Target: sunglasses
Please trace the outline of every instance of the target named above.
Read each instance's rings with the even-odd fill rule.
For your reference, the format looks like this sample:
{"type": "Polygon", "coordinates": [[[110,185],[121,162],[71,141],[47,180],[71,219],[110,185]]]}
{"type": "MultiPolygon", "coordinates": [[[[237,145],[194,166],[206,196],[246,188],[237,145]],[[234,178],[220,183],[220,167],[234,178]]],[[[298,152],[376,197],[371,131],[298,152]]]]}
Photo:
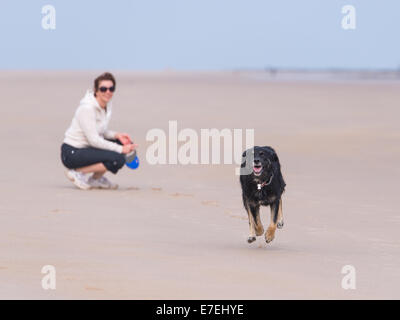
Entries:
{"type": "Polygon", "coordinates": [[[108,88],[103,86],[99,88],[100,91],[104,93],[108,90],[111,92],[114,92],[115,90],[115,86],[110,87],[108,88]]]}

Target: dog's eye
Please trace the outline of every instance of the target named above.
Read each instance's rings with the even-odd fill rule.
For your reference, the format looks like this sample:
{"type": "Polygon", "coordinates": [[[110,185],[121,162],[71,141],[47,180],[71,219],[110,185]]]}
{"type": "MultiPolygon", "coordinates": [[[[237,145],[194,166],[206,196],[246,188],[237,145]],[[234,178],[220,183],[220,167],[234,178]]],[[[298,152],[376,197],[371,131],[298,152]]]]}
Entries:
{"type": "Polygon", "coordinates": [[[246,157],[246,151],[244,151],[242,155],[242,157],[246,157]]]}
{"type": "Polygon", "coordinates": [[[259,151],[259,155],[262,156],[265,154],[261,151],[260,153],[259,151]]]}

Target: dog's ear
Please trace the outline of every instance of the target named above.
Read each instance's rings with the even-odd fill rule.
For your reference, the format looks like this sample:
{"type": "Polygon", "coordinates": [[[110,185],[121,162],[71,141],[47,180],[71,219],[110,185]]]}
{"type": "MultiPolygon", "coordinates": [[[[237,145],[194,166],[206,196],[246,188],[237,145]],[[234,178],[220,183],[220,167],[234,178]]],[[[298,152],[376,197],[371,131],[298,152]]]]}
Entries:
{"type": "Polygon", "coordinates": [[[274,149],[270,147],[266,146],[265,148],[264,146],[264,150],[266,150],[270,155],[271,160],[274,162],[279,162],[279,159],[274,149]]]}

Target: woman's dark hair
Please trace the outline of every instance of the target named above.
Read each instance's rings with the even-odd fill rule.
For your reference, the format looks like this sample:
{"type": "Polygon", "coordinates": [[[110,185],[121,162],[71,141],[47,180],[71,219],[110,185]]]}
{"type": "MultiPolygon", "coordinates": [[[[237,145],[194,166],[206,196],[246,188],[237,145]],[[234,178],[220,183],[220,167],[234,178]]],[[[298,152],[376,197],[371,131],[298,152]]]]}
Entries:
{"type": "Polygon", "coordinates": [[[96,97],[96,93],[99,89],[99,85],[101,81],[105,80],[109,80],[113,82],[113,86],[116,87],[116,81],[114,77],[111,73],[107,72],[106,72],[98,76],[94,81],[94,94],[96,97]]]}

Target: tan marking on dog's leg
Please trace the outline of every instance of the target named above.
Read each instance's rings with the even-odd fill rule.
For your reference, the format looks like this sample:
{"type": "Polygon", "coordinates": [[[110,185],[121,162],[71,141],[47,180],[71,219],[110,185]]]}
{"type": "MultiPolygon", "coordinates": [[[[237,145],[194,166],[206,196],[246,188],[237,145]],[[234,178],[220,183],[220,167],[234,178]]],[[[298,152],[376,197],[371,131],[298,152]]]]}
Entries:
{"type": "Polygon", "coordinates": [[[279,229],[283,228],[284,224],[283,216],[282,205],[282,200],[281,198],[279,204],[278,219],[277,228],[279,229]]]}
{"type": "Polygon", "coordinates": [[[266,233],[265,234],[265,239],[267,243],[271,242],[274,239],[275,235],[276,228],[276,224],[271,223],[268,228],[266,233]]]}
{"type": "Polygon", "coordinates": [[[268,228],[266,233],[265,234],[265,239],[267,243],[271,242],[274,238],[275,237],[276,225],[272,223],[271,223],[268,228]]]}
{"type": "Polygon", "coordinates": [[[260,236],[263,235],[264,231],[264,229],[262,223],[260,219],[260,215],[259,210],[258,210],[256,218],[256,222],[255,227],[256,236],[260,236]]]}
{"type": "Polygon", "coordinates": [[[268,228],[265,234],[265,239],[267,243],[269,243],[273,240],[275,236],[275,232],[277,227],[277,224],[274,222],[275,210],[274,206],[271,206],[271,220],[268,228]]]}

